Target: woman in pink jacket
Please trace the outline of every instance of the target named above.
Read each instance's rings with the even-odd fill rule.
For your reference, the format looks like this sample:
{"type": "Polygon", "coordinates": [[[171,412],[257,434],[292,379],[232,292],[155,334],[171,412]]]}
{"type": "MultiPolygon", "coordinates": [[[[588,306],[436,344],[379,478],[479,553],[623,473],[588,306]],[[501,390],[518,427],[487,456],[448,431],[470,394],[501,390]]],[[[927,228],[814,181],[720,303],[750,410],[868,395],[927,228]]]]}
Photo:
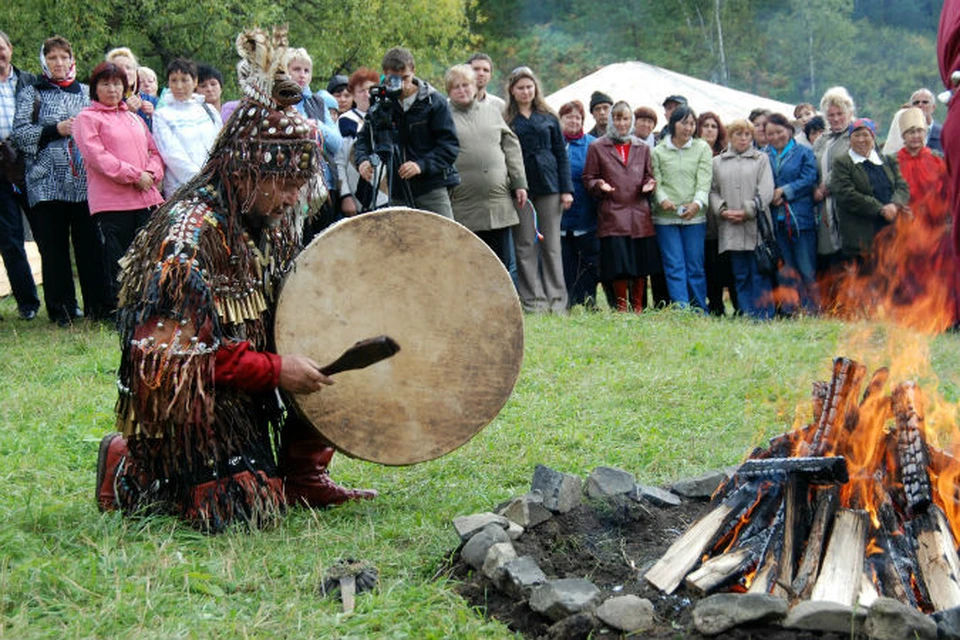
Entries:
{"type": "Polygon", "coordinates": [[[102,238],[112,305],[116,308],[118,263],[139,230],[164,200],[156,186],[163,178],[163,164],[155,143],[144,121],[129,110],[123,99],[128,89],[126,72],[114,63],[104,62],[95,68],[90,79],[92,104],[78,115],[74,124],[74,138],[87,170],[89,206],[102,238]]]}

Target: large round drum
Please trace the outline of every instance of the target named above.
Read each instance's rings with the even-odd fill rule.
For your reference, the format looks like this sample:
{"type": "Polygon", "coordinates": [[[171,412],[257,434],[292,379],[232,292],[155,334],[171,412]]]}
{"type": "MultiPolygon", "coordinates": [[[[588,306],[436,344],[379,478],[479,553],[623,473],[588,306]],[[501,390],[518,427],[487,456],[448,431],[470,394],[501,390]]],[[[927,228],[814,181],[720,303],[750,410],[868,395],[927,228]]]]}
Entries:
{"type": "Polygon", "coordinates": [[[359,340],[386,334],[398,343],[401,351],[392,357],[362,369],[336,374],[334,385],[313,394],[296,396],[297,407],[326,438],[347,455],[388,465],[406,465],[437,458],[461,446],[495,418],[510,395],[518,377],[523,355],[523,318],[513,283],[496,255],[467,228],[436,214],[405,208],[389,208],[349,218],[325,230],[300,254],[279,298],[275,327],[278,352],[307,354],[323,367],[359,340]]]}

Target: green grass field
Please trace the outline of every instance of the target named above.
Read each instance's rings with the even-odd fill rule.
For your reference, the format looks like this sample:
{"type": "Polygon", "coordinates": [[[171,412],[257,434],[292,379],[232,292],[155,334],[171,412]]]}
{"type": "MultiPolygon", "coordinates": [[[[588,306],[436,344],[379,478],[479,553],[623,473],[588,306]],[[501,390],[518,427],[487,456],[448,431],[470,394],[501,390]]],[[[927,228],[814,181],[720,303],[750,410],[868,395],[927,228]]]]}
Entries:
{"type": "MultiPolygon", "coordinates": [[[[504,626],[486,620],[456,595],[452,583],[437,576],[458,540],[449,521],[455,516],[486,510],[509,497],[525,492],[537,462],[583,476],[599,465],[617,466],[635,473],[644,482],[659,483],[736,463],[756,445],[808,418],[811,382],[826,378],[834,355],[850,355],[873,367],[893,363],[891,353],[919,352],[914,364],[895,366],[894,377],[917,377],[930,396],[939,388],[938,407],[953,409],[960,394],[960,336],[946,335],[927,341],[884,326],[809,319],[759,324],[742,320],[717,320],[677,311],[632,315],[574,313],[570,317],[526,316],[526,356],[517,389],[497,419],[462,448],[438,460],[407,468],[383,467],[338,456],[331,469],[335,478],[345,484],[379,489],[378,500],[325,511],[294,510],[274,529],[252,534],[240,530],[209,538],[167,518],[132,520],[96,511],[93,493],[98,440],[112,429],[119,339],[108,328],[82,322],[67,331],[42,321],[17,321],[15,303],[7,297],[0,304],[0,459],[0,638],[499,638],[512,636],[504,626]],[[329,566],[343,556],[363,559],[378,567],[382,579],[378,593],[360,595],[353,616],[341,615],[339,601],[324,598],[318,589],[329,566]]],[[[951,420],[943,418],[940,430],[953,430],[951,420]]]]}

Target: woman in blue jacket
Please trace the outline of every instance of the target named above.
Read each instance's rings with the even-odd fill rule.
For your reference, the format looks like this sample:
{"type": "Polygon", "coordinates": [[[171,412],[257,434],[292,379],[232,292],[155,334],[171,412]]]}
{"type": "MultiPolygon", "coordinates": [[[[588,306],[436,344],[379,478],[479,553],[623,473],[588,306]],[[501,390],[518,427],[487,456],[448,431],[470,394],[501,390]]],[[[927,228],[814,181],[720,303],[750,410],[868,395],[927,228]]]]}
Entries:
{"type": "Polygon", "coordinates": [[[573,205],[563,212],[561,223],[561,242],[564,276],[568,294],[568,306],[584,305],[591,309],[596,309],[596,297],[599,280],[599,242],[596,235],[597,227],[596,203],[583,184],[581,179],[589,145],[597,139],[582,129],[585,112],[583,104],[577,99],[560,106],[559,113],[562,131],[566,143],[574,191],[573,205]]]}
{"type": "Polygon", "coordinates": [[[775,189],[771,212],[775,223],[777,238],[785,263],[776,276],[776,297],[779,301],[781,313],[792,315],[797,312],[798,302],[806,314],[814,314],[819,310],[820,298],[816,274],[818,224],[813,196],[818,180],[816,160],[812,150],[795,142],[793,126],[783,114],[772,114],[767,119],[766,132],[769,145],[767,149],[774,177],[775,189]]]}

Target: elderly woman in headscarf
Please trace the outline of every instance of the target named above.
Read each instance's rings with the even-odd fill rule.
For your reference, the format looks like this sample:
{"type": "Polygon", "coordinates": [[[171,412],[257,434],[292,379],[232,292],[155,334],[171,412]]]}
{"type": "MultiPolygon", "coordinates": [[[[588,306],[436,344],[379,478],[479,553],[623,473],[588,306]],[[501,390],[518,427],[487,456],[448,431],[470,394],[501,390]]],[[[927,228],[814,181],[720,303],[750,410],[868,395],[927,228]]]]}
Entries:
{"type": "Polygon", "coordinates": [[[755,319],[770,319],[773,310],[768,277],[759,271],[755,254],[758,238],[758,216],[768,216],[768,206],[773,197],[774,183],[767,153],[754,147],[754,126],[747,120],[735,120],[727,129],[730,140],[729,149],[713,159],[713,178],[710,196],[710,211],[718,220],[719,252],[729,254],[740,311],[755,319]]]}
{"type": "Polygon", "coordinates": [[[834,162],[829,185],[830,191],[835,197],[842,244],[842,252],[845,264],[854,266],[868,272],[872,269],[872,259],[874,255],[874,240],[878,232],[892,223],[902,211],[909,214],[908,202],[910,197],[909,187],[900,172],[897,160],[892,156],[882,156],[876,150],[876,127],[872,120],[860,117],[851,124],[849,138],[850,148],[834,162]]]}
{"type": "Polygon", "coordinates": [[[451,67],[444,77],[461,151],[455,164],[462,180],[451,192],[451,204],[455,220],[472,231],[489,246],[507,268],[509,263],[508,237],[520,220],[513,203],[522,208],[527,200],[527,185],[520,145],[515,133],[507,126],[499,110],[492,103],[476,101],[477,91],[476,74],[469,65],[462,64],[451,67]]]}
{"type": "Polygon", "coordinates": [[[650,148],[642,141],[633,136],[634,116],[631,107],[625,101],[618,101],[611,109],[606,135],[589,147],[582,179],[589,192],[598,200],[598,236],[600,243],[600,278],[613,290],[616,310],[625,311],[631,308],[638,313],[644,311],[646,300],[646,277],[662,270],[651,213],[650,196],[657,184],[653,176],[650,148]]]}
{"type": "Polygon", "coordinates": [[[71,44],[62,36],[54,36],[44,41],[40,54],[42,76],[35,84],[24,87],[17,97],[12,139],[25,156],[27,196],[33,212],[33,228],[41,255],[45,306],[50,320],[61,326],[68,326],[78,317],[105,318],[112,310],[109,305],[101,241],[88,207],[86,170],[72,136],[75,117],[90,104],[88,87],[76,80],[76,68],[71,44]],[[71,238],[85,310],[80,312],[77,302],[70,259],[71,238]]]}
{"type": "MultiPolygon", "coordinates": [[[[901,174],[909,186],[911,196],[909,204],[913,213],[930,223],[942,224],[946,221],[941,217],[937,220],[928,219],[934,212],[922,204],[925,198],[931,194],[939,200],[946,201],[946,164],[944,158],[926,146],[927,125],[924,113],[918,108],[912,107],[903,110],[898,119],[898,127],[902,140],[902,146],[896,154],[901,174]]],[[[943,214],[948,211],[944,207],[943,214]]]]}

